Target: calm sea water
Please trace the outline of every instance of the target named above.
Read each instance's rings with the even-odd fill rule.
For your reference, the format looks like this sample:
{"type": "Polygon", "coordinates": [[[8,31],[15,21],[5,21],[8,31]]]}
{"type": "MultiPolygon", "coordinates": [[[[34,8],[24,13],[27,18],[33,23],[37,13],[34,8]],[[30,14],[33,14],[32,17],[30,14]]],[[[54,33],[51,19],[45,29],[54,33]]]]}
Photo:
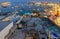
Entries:
{"type": "MultiPolygon", "coordinates": [[[[37,1],[43,2],[47,2],[45,1],[50,2],[51,2],[51,1],[56,3],[59,2],[60,2],[60,0],[0,0],[0,2],[11,2],[11,6],[20,6],[18,7],[22,8],[22,4],[25,4],[28,2],[33,2],[31,1],[39,2],[37,1]]],[[[15,9],[13,9],[10,7],[8,8],[0,8],[0,10],[2,10],[4,12],[15,11],[15,9]]],[[[24,5],[23,9],[24,7],[26,9],[27,8],[26,5],[24,5]]]]}

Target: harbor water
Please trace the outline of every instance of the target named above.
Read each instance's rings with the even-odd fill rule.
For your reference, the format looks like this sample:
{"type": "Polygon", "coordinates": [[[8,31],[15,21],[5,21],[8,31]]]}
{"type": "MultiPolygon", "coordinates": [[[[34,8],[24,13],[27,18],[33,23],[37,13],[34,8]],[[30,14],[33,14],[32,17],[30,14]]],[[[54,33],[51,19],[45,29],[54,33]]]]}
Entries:
{"type": "MultiPolygon", "coordinates": [[[[30,13],[28,14],[32,13],[33,10],[37,11],[41,13],[43,13],[45,9],[49,8],[48,7],[44,7],[40,6],[32,5],[27,4],[27,3],[33,1],[37,1],[35,0],[28,0],[30,1],[26,0],[16,0],[18,1],[14,0],[8,0],[10,1],[6,0],[0,0],[0,2],[7,2],[5,1],[10,2],[11,2],[11,6],[10,6],[6,8],[2,7],[0,7],[1,14],[12,13],[18,13],[18,15],[22,16],[23,14],[30,13]]],[[[60,34],[60,30],[56,25],[52,24],[53,23],[49,21],[49,20],[45,18],[40,18],[42,19],[41,24],[43,26],[44,26],[47,32],[52,31],[57,33],[60,34]],[[44,19],[45,19],[45,20],[44,21],[44,19]]],[[[59,2],[58,1],[60,2],[60,0],[56,1],[58,0],[55,0],[51,2],[59,2]]],[[[36,0],[41,2],[43,0],[36,0]]],[[[50,2],[50,1],[47,0],[47,2],[50,2]]],[[[39,21],[39,23],[40,23],[40,22],[39,21]]]]}

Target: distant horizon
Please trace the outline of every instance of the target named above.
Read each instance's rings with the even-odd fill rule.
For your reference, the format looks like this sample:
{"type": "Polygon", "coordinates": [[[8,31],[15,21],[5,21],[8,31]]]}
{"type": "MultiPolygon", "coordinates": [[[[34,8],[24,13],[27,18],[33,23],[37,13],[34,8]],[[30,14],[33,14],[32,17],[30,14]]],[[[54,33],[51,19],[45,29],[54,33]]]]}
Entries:
{"type": "Polygon", "coordinates": [[[54,2],[58,2],[56,3],[60,2],[60,0],[0,0],[0,2],[33,2],[31,1],[39,2],[37,1],[43,2],[47,1],[48,2],[52,2],[50,1],[54,2]]]}

